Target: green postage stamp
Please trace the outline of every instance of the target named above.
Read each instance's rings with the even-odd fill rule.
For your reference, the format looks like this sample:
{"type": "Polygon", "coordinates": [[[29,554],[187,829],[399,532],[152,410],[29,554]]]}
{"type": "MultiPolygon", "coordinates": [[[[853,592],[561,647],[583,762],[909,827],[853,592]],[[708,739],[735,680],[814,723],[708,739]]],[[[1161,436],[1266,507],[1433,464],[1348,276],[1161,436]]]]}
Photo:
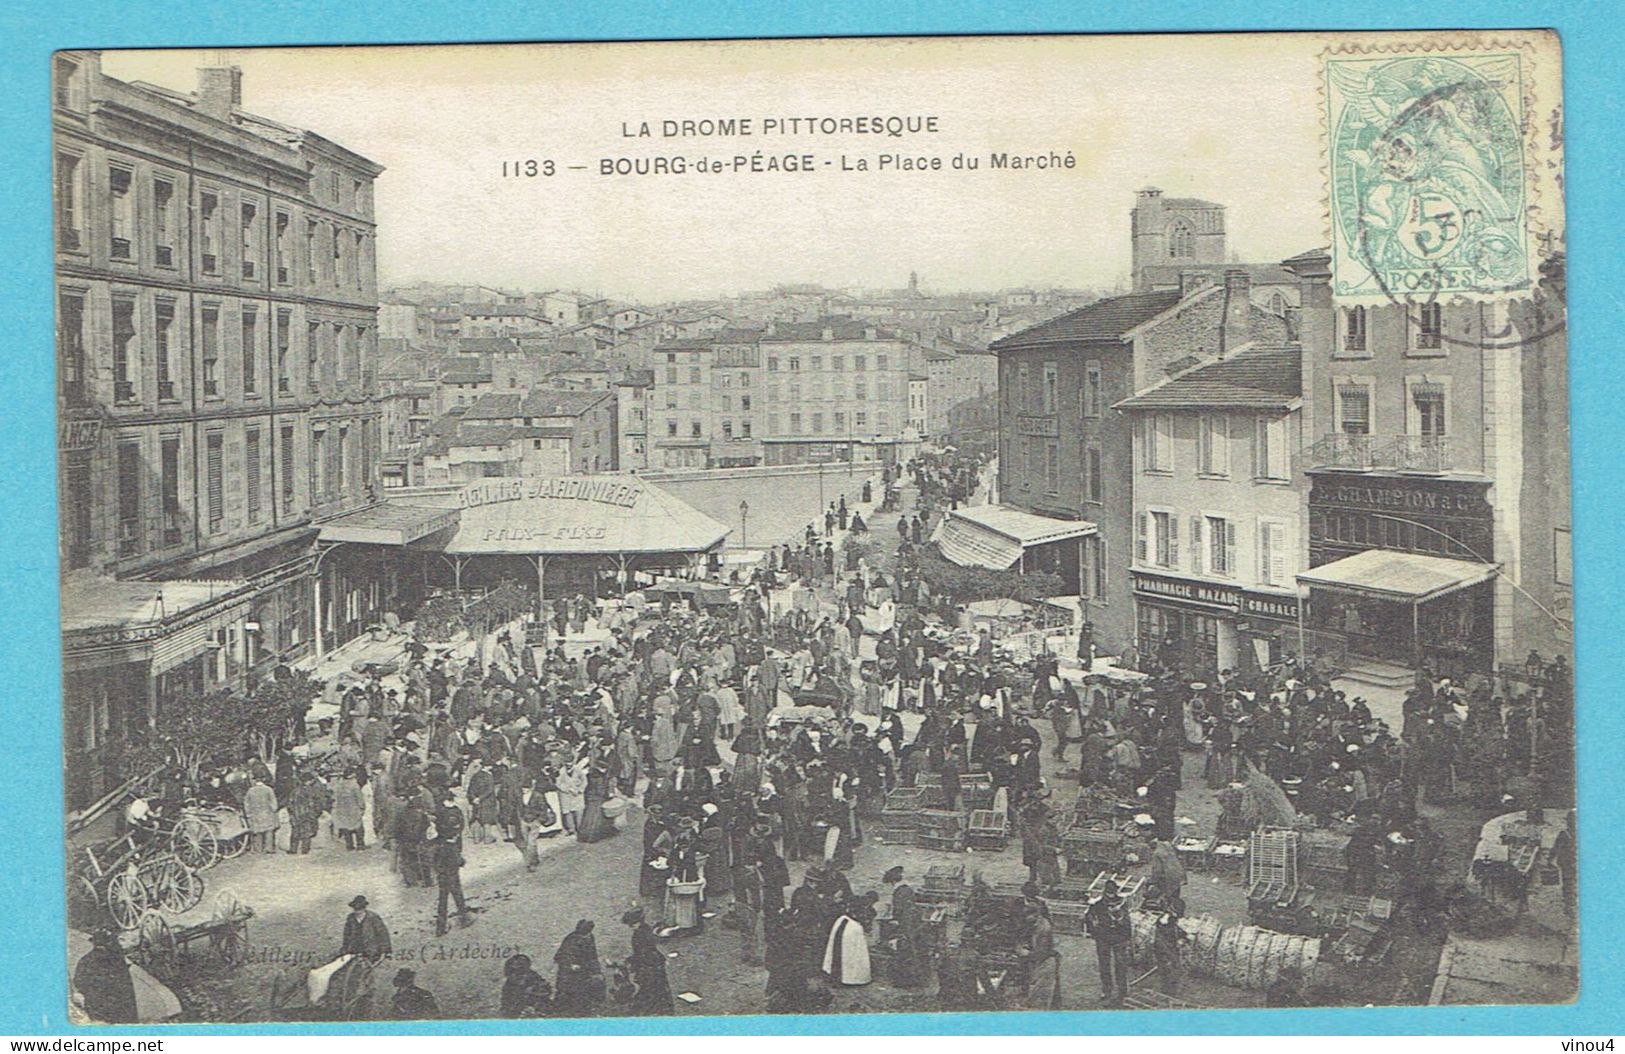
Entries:
{"type": "Polygon", "coordinates": [[[1333,292],[1339,296],[1404,300],[1514,294],[1529,289],[1536,277],[1538,211],[1533,200],[1538,171],[1532,146],[1531,51],[1517,47],[1453,47],[1443,42],[1436,50],[1385,49],[1328,53],[1324,62],[1333,292]]]}

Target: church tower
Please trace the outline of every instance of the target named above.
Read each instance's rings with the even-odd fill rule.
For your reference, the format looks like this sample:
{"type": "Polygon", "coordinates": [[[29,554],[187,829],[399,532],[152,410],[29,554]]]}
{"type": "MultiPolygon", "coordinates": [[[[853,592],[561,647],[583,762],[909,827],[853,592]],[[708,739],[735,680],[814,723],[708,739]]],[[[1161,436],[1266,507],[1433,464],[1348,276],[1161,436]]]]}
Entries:
{"type": "Polygon", "coordinates": [[[1134,291],[1146,291],[1155,285],[1150,276],[1153,268],[1172,268],[1176,275],[1179,268],[1194,265],[1222,264],[1226,261],[1225,206],[1216,203],[1190,198],[1165,198],[1159,188],[1148,187],[1138,192],[1131,217],[1132,273],[1134,291]]]}

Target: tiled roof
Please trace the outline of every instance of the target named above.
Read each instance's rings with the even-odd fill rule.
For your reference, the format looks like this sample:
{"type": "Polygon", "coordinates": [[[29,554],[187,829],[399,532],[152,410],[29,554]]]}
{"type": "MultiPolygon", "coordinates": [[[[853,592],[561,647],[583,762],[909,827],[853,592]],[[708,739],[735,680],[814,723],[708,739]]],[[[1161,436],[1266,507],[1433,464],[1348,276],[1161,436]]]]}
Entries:
{"type": "Polygon", "coordinates": [[[1233,357],[1210,362],[1143,391],[1116,404],[1116,408],[1130,410],[1216,408],[1286,410],[1301,396],[1301,348],[1290,346],[1246,349],[1233,357]]]}
{"type": "Polygon", "coordinates": [[[503,425],[467,425],[459,429],[448,445],[452,447],[483,446],[504,446],[516,437],[519,430],[511,426],[503,425]]]}
{"type": "Polygon", "coordinates": [[[577,392],[563,390],[538,388],[533,390],[525,396],[519,407],[519,416],[530,418],[543,417],[574,417],[580,415],[601,401],[610,397],[607,391],[577,392]]]}
{"type": "Polygon", "coordinates": [[[696,338],[674,338],[661,341],[655,348],[655,352],[685,350],[702,350],[710,348],[714,339],[710,337],[698,337],[696,338]]]}
{"type": "Polygon", "coordinates": [[[652,387],[654,383],[654,371],[650,369],[634,369],[629,371],[616,383],[621,386],[630,387],[652,387]]]}
{"type": "Polygon", "coordinates": [[[503,420],[522,416],[519,412],[521,396],[514,392],[491,392],[482,395],[469,406],[463,417],[464,421],[503,420]]]}
{"type": "Polygon", "coordinates": [[[495,353],[514,354],[520,351],[517,343],[509,337],[460,337],[458,341],[458,351],[465,354],[482,353],[495,353]]]}
{"type": "Polygon", "coordinates": [[[492,376],[490,372],[482,369],[455,368],[446,371],[440,375],[439,379],[442,384],[479,384],[492,382],[492,376]]]}
{"type": "Polygon", "coordinates": [[[1100,300],[1040,324],[999,339],[989,346],[994,351],[1054,343],[1119,341],[1130,330],[1174,306],[1180,298],[1177,290],[1161,290],[1152,292],[1131,294],[1100,300]]]}

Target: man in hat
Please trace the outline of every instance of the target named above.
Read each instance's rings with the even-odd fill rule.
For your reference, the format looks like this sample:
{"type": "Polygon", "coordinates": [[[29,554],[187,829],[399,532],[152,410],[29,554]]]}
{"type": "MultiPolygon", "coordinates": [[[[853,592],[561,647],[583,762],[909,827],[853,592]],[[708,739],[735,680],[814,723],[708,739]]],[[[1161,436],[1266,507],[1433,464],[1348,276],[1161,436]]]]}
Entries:
{"type": "Polygon", "coordinates": [[[394,976],[393,983],[396,990],[392,1002],[395,1018],[401,1020],[422,1020],[438,1018],[439,1009],[436,1001],[431,993],[415,984],[415,971],[402,967],[394,976]]]}
{"type": "Polygon", "coordinates": [[[436,936],[443,936],[447,931],[448,899],[456,901],[460,927],[467,927],[473,923],[466,904],[460,881],[460,870],[463,860],[459,838],[438,838],[433,846],[432,865],[438,890],[436,936]]]}
{"type": "Polygon", "coordinates": [[[1126,905],[1115,882],[1108,878],[1101,896],[1092,901],[1084,917],[1087,934],[1095,941],[1104,1001],[1111,1006],[1120,1006],[1128,991],[1129,959],[1132,940],[1132,924],[1126,905]]]}
{"type": "Polygon", "coordinates": [[[351,913],[346,917],[339,956],[353,954],[365,958],[376,965],[392,951],[391,935],[379,915],[369,910],[367,897],[358,895],[349,902],[351,913]]]}
{"type": "Polygon", "coordinates": [[[138,1020],[137,1001],[128,961],[119,943],[117,934],[111,928],[99,928],[92,936],[93,947],[76,965],[73,977],[73,986],[80,994],[85,1012],[95,1021],[112,1024],[133,1023],[138,1020]]]}

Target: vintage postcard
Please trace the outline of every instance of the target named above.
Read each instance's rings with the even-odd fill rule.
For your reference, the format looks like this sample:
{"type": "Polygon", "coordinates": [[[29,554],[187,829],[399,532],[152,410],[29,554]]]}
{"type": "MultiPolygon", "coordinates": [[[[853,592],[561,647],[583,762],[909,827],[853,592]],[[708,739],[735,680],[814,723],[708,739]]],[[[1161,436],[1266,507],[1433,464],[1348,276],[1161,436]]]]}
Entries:
{"type": "Polygon", "coordinates": [[[68,969],[75,1021],[205,1023],[977,1010],[1563,1003],[1578,995],[1570,509],[1560,41],[1549,31],[884,39],[148,51],[67,50],[52,57],[68,969]]]}

